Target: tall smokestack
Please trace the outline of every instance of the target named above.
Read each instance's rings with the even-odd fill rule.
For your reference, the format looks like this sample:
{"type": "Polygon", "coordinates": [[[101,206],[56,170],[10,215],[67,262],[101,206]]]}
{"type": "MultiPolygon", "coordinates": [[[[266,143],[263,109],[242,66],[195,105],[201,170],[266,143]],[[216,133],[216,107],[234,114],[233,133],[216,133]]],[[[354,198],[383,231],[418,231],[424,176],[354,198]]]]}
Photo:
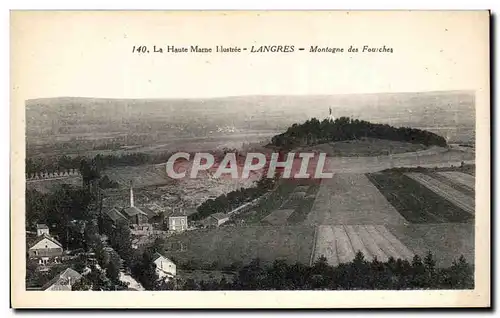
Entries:
{"type": "Polygon", "coordinates": [[[133,192],[132,181],[130,183],[130,207],[134,207],[134,196],[133,192]]]}

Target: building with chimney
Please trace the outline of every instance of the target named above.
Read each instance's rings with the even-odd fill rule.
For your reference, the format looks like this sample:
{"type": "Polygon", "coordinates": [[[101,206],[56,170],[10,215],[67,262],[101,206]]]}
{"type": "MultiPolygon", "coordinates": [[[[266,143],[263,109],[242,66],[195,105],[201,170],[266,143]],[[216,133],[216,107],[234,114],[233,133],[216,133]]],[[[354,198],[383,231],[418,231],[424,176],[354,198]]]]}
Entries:
{"type": "Polygon", "coordinates": [[[122,214],[126,216],[130,223],[131,224],[141,225],[142,224],[147,224],[149,220],[148,219],[148,214],[140,209],[141,208],[136,207],[134,201],[134,194],[132,184],[130,187],[130,206],[126,208],[123,209],[122,214]]]}

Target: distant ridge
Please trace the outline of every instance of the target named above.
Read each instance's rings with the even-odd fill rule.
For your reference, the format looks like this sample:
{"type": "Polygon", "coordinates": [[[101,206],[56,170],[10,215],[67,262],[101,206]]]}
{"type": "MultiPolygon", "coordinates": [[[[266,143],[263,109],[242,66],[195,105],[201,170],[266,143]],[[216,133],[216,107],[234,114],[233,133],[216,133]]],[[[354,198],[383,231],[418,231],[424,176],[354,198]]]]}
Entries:
{"type": "Polygon", "coordinates": [[[109,101],[184,101],[191,100],[195,101],[204,100],[212,100],[248,98],[285,98],[289,97],[298,98],[310,98],[344,96],[375,96],[386,95],[423,94],[421,95],[430,94],[437,95],[460,94],[469,94],[474,95],[474,90],[446,90],[444,91],[435,91],[413,92],[391,92],[369,93],[348,93],[330,94],[296,95],[292,94],[282,95],[238,95],[210,97],[188,98],[174,97],[168,98],[168,97],[146,98],[148,97],[140,98],[124,98],[102,97],[76,96],[61,96],[27,99],[26,104],[59,100],[69,101],[74,99],[78,99],[92,101],[96,100],[109,101]]]}

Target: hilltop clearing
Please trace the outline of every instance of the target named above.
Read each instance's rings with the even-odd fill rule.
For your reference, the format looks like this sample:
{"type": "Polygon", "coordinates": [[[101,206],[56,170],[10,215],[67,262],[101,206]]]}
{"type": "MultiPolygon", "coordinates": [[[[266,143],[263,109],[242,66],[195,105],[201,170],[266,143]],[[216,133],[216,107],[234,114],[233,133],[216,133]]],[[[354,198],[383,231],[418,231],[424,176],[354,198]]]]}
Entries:
{"type": "Polygon", "coordinates": [[[363,138],[356,140],[351,140],[336,142],[331,142],[319,144],[312,146],[301,146],[294,149],[297,152],[317,152],[326,153],[327,156],[332,157],[365,157],[385,155],[420,151],[426,149],[427,147],[423,145],[397,141],[379,139],[375,138],[363,138]]]}

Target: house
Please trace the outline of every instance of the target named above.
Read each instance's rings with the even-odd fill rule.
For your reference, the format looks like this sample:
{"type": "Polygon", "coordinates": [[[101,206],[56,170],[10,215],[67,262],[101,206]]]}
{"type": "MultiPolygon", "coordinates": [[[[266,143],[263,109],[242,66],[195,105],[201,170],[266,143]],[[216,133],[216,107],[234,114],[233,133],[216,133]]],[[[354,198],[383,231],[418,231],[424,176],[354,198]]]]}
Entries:
{"type": "Polygon", "coordinates": [[[126,216],[128,219],[130,224],[137,224],[135,225],[147,224],[149,220],[148,221],[148,216],[145,212],[138,208],[134,206],[130,206],[130,207],[123,209],[122,214],[126,216]]]}
{"type": "Polygon", "coordinates": [[[54,238],[46,234],[43,234],[36,239],[29,247],[28,252],[29,258],[33,259],[37,259],[39,264],[45,265],[52,261],[57,262],[63,253],[63,249],[61,244],[54,238]]]}
{"type": "Polygon", "coordinates": [[[160,279],[168,278],[171,278],[175,276],[176,276],[176,267],[175,263],[166,257],[156,252],[153,256],[153,262],[155,263],[156,267],[156,272],[160,279]]]}
{"type": "Polygon", "coordinates": [[[45,234],[48,235],[49,235],[49,227],[47,225],[43,224],[37,224],[36,226],[37,232],[37,236],[41,236],[45,234]]]}
{"type": "Polygon", "coordinates": [[[82,278],[82,275],[70,268],[66,269],[57,275],[43,286],[41,290],[48,291],[72,291],[72,286],[82,278]]]}
{"type": "Polygon", "coordinates": [[[171,232],[182,232],[187,230],[188,228],[188,223],[187,216],[185,212],[181,207],[180,209],[176,209],[172,210],[168,215],[167,213],[166,219],[168,219],[168,230],[171,232]]]}
{"type": "Polygon", "coordinates": [[[182,232],[186,230],[187,230],[188,224],[187,220],[187,216],[178,215],[168,216],[168,228],[170,232],[182,232]]]}
{"type": "Polygon", "coordinates": [[[201,221],[201,224],[205,226],[212,227],[217,227],[229,221],[229,217],[227,214],[221,213],[214,213],[201,221]]]}

